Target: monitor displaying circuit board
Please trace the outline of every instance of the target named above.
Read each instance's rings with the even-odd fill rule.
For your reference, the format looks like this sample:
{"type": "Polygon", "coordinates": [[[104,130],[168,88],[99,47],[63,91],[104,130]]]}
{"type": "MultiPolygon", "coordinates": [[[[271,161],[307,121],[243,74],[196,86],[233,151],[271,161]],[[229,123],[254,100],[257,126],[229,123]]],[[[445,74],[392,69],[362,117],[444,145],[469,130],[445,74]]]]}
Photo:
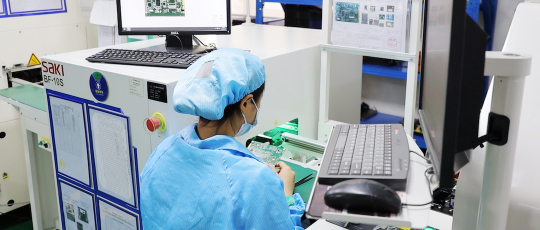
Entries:
{"type": "Polygon", "coordinates": [[[116,0],[117,4],[119,35],[187,35],[210,34],[230,34],[231,23],[230,14],[230,0],[116,0]]]}
{"type": "Polygon", "coordinates": [[[185,11],[184,0],[146,0],[145,5],[146,9],[145,16],[162,16],[166,17],[169,16],[174,17],[185,16],[185,11]]]}

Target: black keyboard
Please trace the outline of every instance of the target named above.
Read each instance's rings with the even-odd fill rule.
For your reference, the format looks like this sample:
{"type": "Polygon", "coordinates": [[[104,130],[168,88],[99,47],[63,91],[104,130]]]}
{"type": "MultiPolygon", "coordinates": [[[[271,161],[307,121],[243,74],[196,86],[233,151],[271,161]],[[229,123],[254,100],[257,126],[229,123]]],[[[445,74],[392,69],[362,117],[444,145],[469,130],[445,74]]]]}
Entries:
{"type": "Polygon", "coordinates": [[[326,147],[318,179],[320,184],[333,185],[339,182],[350,179],[369,179],[377,181],[391,187],[392,189],[401,191],[405,190],[408,172],[410,152],[407,138],[402,126],[399,124],[388,124],[366,125],[354,124],[356,125],[336,125],[333,130],[326,147]]]}
{"type": "Polygon", "coordinates": [[[187,68],[199,58],[205,54],[198,54],[175,52],[161,52],[149,51],[133,50],[111,49],[106,49],[85,59],[91,62],[134,65],[159,67],[182,68],[187,68]]]}

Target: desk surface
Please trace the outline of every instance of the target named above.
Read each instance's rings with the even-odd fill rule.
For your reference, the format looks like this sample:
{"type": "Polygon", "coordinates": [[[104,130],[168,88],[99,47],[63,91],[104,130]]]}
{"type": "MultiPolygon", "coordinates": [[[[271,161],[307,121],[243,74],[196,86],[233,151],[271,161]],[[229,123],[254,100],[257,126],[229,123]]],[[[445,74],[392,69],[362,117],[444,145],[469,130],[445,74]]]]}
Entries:
{"type": "MultiPolygon", "coordinates": [[[[285,161],[288,166],[295,172],[295,181],[297,181],[313,173],[316,173],[312,176],[314,177],[317,175],[318,171],[313,168],[291,160],[283,159],[282,157],[282,161],[285,161]]],[[[303,184],[298,186],[294,188],[294,193],[299,193],[304,201],[306,203],[307,203],[311,194],[313,188],[313,184],[315,180],[315,178],[303,184]]]]}

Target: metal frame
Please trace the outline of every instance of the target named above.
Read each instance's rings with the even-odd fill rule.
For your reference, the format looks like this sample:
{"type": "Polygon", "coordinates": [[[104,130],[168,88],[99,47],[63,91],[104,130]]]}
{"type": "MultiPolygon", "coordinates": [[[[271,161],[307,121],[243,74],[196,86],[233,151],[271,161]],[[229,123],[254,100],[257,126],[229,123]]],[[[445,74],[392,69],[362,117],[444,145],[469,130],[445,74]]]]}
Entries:
{"type": "MultiPolygon", "coordinates": [[[[58,167],[56,163],[56,152],[53,138],[53,160],[55,167],[55,172],[57,183],[57,194],[59,201],[61,224],[65,228],[63,220],[61,189],[58,183],[65,182],[80,187],[92,194],[94,198],[94,203],[95,213],[99,212],[96,203],[96,197],[99,197],[127,210],[138,215],[138,228],[142,229],[142,222],[140,216],[140,190],[137,152],[137,148],[131,145],[130,120],[128,116],[124,115],[122,109],[69,95],[59,92],[53,90],[47,89],[47,97],[56,97],[61,99],[68,100],[82,104],[85,123],[88,154],[89,160],[90,186],[83,183],[68,176],[58,172],[58,167]],[[95,162],[93,147],[93,143],[90,118],[90,109],[105,113],[111,114],[126,119],[128,124],[127,128],[128,132],[128,145],[130,149],[130,164],[132,171],[134,206],[105,192],[99,190],[97,183],[97,174],[94,162],[95,162]]],[[[99,229],[98,225],[101,221],[96,213],[96,228],[99,229]]],[[[51,136],[54,136],[54,132],[51,128],[51,136]]],[[[52,118],[49,117],[50,124],[52,124],[52,118]]],[[[47,104],[50,112],[50,103],[47,104]]]]}
{"type": "Polygon", "coordinates": [[[329,120],[328,114],[329,102],[330,70],[331,52],[344,53],[383,58],[400,60],[408,62],[406,86],[404,124],[404,128],[407,134],[413,135],[413,130],[416,108],[418,77],[418,65],[422,24],[422,0],[412,0],[411,4],[410,15],[409,38],[408,53],[403,53],[373,50],[369,49],[347,47],[331,45],[332,5],[332,0],[323,0],[323,10],[322,29],[324,34],[321,47],[321,68],[319,110],[319,127],[318,136],[319,140],[324,140],[330,129],[332,121],[329,120]]]}
{"type": "Polygon", "coordinates": [[[64,179],[61,176],[57,181],[58,195],[57,193],[59,200],[59,207],[61,223],[63,229],[67,229],[66,228],[64,220],[65,217],[64,217],[62,193],[61,183],[63,183],[66,185],[78,190],[91,196],[92,198],[93,204],[92,202],[92,207],[94,211],[94,219],[93,219],[96,229],[99,229],[98,226],[99,221],[98,221],[96,213],[97,212],[96,205],[96,199],[95,195],[88,191],[88,190],[81,186],[64,179]]]}
{"type": "MultiPolygon", "coordinates": [[[[27,176],[28,180],[28,186],[31,209],[33,229],[43,229],[43,221],[47,218],[51,218],[52,213],[42,213],[42,204],[41,199],[42,189],[48,189],[46,188],[40,188],[38,182],[37,164],[38,165],[36,154],[34,147],[31,143],[35,142],[31,134],[32,133],[39,135],[44,135],[51,140],[51,148],[49,150],[51,155],[53,166],[56,164],[54,159],[52,147],[52,138],[50,134],[50,130],[48,124],[48,116],[47,112],[35,109],[30,110],[20,107],[21,118],[20,116],[22,134],[27,176]],[[32,112],[38,112],[35,114],[32,112]]],[[[55,168],[50,168],[52,174],[56,182],[56,173],[55,168]]],[[[52,185],[57,193],[56,183],[52,185]]],[[[55,202],[57,212],[59,203],[55,202]]]]}
{"type": "Polygon", "coordinates": [[[95,158],[94,145],[91,124],[90,109],[100,112],[109,114],[114,115],[127,120],[128,142],[130,162],[132,173],[132,178],[133,200],[134,204],[130,204],[99,189],[99,186],[97,182],[97,172],[96,165],[92,163],[93,181],[94,181],[93,186],[96,194],[114,202],[118,204],[123,203],[127,204],[126,206],[122,205],[122,207],[127,208],[140,208],[139,199],[137,199],[139,192],[138,187],[135,183],[138,181],[134,178],[138,178],[138,172],[134,172],[135,167],[133,167],[135,158],[134,158],[131,145],[131,138],[129,124],[130,126],[130,119],[123,114],[112,112],[108,110],[89,104],[86,107],[86,117],[89,123],[88,128],[89,140],[90,146],[90,150],[92,153],[92,162],[95,162],[95,158]]]}
{"type": "Polygon", "coordinates": [[[508,141],[505,145],[500,146],[489,143],[487,145],[484,170],[482,182],[482,195],[480,198],[480,204],[476,229],[502,230],[506,228],[514,162],[516,151],[523,94],[525,82],[525,77],[530,74],[532,58],[531,56],[498,52],[486,52],[485,75],[495,75],[493,82],[493,97],[491,103],[491,112],[506,116],[511,120],[508,141]]]}
{"type": "Polygon", "coordinates": [[[12,13],[11,10],[11,5],[10,0],[0,0],[2,3],[3,1],[3,6],[0,12],[0,18],[7,17],[31,16],[37,15],[50,14],[59,13],[63,13],[67,12],[66,0],[59,0],[62,4],[61,8],[57,9],[38,10],[36,11],[25,11],[12,13]]]}
{"type": "MultiPolygon", "coordinates": [[[[92,155],[88,142],[84,144],[86,144],[86,153],[88,168],[89,183],[87,184],[66,174],[59,171],[56,146],[55,137],[54,125],[53,118],[52,116],[49,116],[49,123],[51,127],[51,133],[53,150],[53,154],[55,169],[55,174],[64,176],[72,181],[74,181],[84,185],[88,188],[92,188],[93,182],[92,169],[91,160],[94,157],[89,156],[92,155]]],[[[83,115],[86,117],[85,112],[86,114],[85,108],[84,101],[78,99],[71,96],[61,96],[51,93],[47,89],[47,105],[48,111],[51,111],[50,97],[56,97],[56,98],[80,104],[82,108],[83,115]]],[[[84,120],[85,130],[84,129],[85,135],[85,139],[88,140],[88,124],[85,118],[84,120]]]]}
{"type": "Polygon", "coordinates": [[[125,209],[117,204],[106,199],[102,197],[98,196],[97,197],[97,202],[95,203],[96,209],[96,216],[99,221],[98,222],[97,228],[100,229],[102,229],[101,224],[101,217],[100,212],[101,208],[99,202],[101,201],[122,211],[127,214],[136,218],[137,222],[137,230],[143,229],[142,228],[140,215],[136,213],[134,213],[130,211],[125,209]]]}

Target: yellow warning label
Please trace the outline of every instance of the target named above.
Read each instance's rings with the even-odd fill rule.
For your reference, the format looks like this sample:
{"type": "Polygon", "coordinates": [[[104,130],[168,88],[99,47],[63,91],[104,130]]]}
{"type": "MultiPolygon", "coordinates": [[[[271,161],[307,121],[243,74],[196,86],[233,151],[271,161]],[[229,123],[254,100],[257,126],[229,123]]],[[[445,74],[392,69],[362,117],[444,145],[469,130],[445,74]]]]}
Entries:
{"type": "Polygon", "coordinates": [[[277,119],[276,118],[274,125],[278,125],[279,124],[277,119]]]}
{"type": "Polygon", "coordinates": [[[50,142],[50,139],[43,137],[41,137],[43,141],[44,140],[48,142],[50,142]]]}
{"type": "Polygon", "coordinates": [[[60,160],[59,162],[60,164],[60,166],[63,170],[65,168],[65,164],[63,160],[60,160]]]}
{"type": "Polygon", "coordinates": [[[41,63],[34,53],[32,53],[32,55],[29,61],[27,66],[31,66],[40,65],[41,63]]]}
{"type": "Polygon", "coordinates": [[[405,227],[396,227],[403,230],[411,230],[411,228],[405,227]]]}

